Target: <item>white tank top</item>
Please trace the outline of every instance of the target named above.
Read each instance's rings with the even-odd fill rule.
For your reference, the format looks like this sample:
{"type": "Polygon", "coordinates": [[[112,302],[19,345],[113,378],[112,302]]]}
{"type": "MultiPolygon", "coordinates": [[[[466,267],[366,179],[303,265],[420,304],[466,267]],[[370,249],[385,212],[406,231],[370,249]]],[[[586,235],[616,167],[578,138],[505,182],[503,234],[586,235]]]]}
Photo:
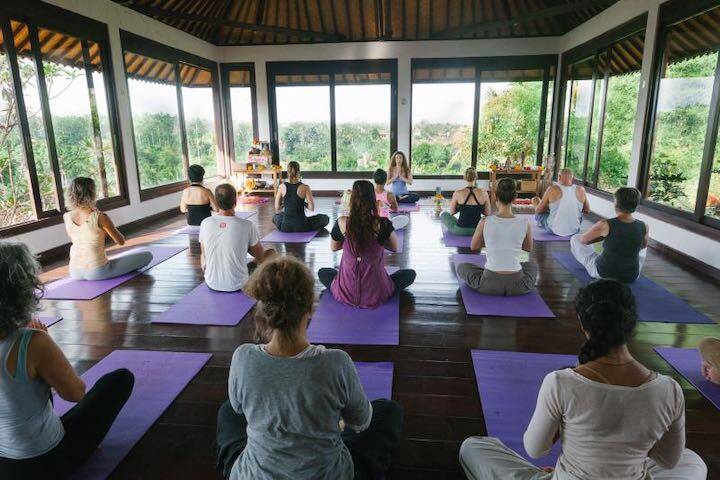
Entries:
{"type": "Polygon", "coordinates": [[[71,269],[93,269],[105,265],[108,261],[105,252],[105,233],[98,223],[99,211],[93,211],[88,217],[86,221],[80,225],[75,224],[69,211],[63,215],[67,233],[72,243],[70,250],[70,260],[69,264],[71,269]]]}
{"type": "Polygon", "coordinates": [[[526,217],[516,216],[512,218],[501,218],[494,215],[486,218],[483,232],[484,242],[486,246],[486,261],[485,268],[495,272],[516,272],[521,270],[520,258],[522,251],[522,247],[528,228],[529,222],[526,217]]]}
{"type": "Polygon", "coordinates": [[[548,225],[554,234],[560,236],[568,236],[578,233],[582,220],[582,213],[583,203],[577,199],[576,189],[576,185],[567,186],[556,184],[562,191],[562,196],[558,201],[549,203],[549,212],[548,225]]]}

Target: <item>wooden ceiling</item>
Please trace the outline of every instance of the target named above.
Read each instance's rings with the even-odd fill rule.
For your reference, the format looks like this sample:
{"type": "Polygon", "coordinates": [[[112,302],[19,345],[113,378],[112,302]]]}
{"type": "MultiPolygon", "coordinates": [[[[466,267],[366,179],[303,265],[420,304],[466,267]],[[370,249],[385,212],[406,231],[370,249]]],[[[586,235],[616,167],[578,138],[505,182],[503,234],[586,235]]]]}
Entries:
{"type": "Polygon", "coordinates": [[[388,40],[413,40],[497,38],[562,35],[616,2],[618,0],[113,0],[116,2],[216,45],[284,44],[388,40]]]}

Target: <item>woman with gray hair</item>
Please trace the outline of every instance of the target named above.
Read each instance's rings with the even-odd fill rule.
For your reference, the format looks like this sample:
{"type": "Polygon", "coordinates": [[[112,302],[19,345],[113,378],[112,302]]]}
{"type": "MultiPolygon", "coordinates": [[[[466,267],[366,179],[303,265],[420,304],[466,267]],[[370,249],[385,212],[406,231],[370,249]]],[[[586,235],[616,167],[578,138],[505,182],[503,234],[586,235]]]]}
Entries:
{"type": "Polygon", "coordinates": [[[75,372],[60,348],[47,333],[47,329],[40,322],[33,320],[42,292],[42,287],[38,278],[39,266],[25,244],[0,241],[0,358],[4,363],[0,368],[0,479],[65,478],[74,472],[91,456],[103,439],[132,392],[134,381],[132,373],[125,369],[113,371],[100,378],[87,393],[85,383],[75,372]],[[62,417],[58,417],[53,409],[51,388],[63,399],[77,404],[62,417]]]}
{"type": "Polygon", "coordinates": [[[96,206],[96,189],[94,180],[86,177],[77,177],[71,183],[69,190],[69,199],[72,210],[64,214],[64,219],[66,230],[72,242],[69,266],[71,277],[78,280],[102,280],[119,276],[144,267],[152,261],[152,253],[145,251],[134,252],[120,255],[112,259],[108,259],[105,252],[105,241],[108,236],[118,245],[124,245],[125,239],[106,214],[98,210],[96,206]]]}

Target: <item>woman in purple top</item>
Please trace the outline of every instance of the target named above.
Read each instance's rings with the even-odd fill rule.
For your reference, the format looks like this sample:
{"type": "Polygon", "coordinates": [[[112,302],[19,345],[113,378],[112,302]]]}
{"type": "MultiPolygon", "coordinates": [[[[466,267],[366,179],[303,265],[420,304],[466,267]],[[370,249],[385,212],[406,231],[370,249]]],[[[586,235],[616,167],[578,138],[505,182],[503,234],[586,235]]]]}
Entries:
{"type": "Polygon", "coordinates": [[[414,282],[416,275],[415,271],[410,269],[400,270],[390,275],[386,271],[384,263],[384,249],[396,252],[398,247],[398,239],[389,220],[378,215],[374,186],[370,181],[358,180],[353,185],[348,216],[339,217],[333,228],[331,247],[333,251],[343,250],[339,269],[329,268],[321,268],[318,273],[321,283],[332,292],[333,297],[341,303],[362,308],[376,308],[397,292],[408,287],[414,282]]]}

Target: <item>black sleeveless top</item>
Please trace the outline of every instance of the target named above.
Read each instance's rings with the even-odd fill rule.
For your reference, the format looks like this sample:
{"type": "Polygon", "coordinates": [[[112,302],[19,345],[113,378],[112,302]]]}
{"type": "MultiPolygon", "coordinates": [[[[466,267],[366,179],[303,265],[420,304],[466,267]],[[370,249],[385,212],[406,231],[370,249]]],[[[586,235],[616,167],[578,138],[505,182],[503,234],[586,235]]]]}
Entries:
{"type": "MultiPolygon", "coordinates": [[[[187,205],[187,224],[193,226],[199,226],[204,219],[210,217],[212,214],[212,209],[210,203],[206,203],[208,204],[187,205]]],[[[190,186],[201,186],[203,185],[191,183],[190,186]]]]}
{"type": "Polygon", "coordinates": [[[463,204],[458,204],[459,217],[457,223],[460,228],[475,228],[481,220],[484,209],[484,205],[481,205],[476,196],[473,187],[467,187],[469,192],[463,204]],[[475,199],[477,205],[468,205],[467,203],[471,196],[475,199]]]}
{"type": "Polygon", "coordinates": [[[283,200],[284,204],[284,222],[290,221],[291,222],[296,219],[305,219],[305,207],[306,205],[305,200],[298,196],[298,189],[302,182],[294,183],[286,182],[285,185],[286,189],[286,193],[283,200]]]}
{"type": "Polygon", "coordinates": [[[623,222],[616,218],[608,219],[609,232],[603,243],[603,252],[598,258],[596,264],[598,272],[602,278],[611,278],[624,283],[630,283],[636,280],[640,273],[639,260],[639,253],[643,248],[646,229],[644,222],[637,220],[630,223],[623,222]]]}

